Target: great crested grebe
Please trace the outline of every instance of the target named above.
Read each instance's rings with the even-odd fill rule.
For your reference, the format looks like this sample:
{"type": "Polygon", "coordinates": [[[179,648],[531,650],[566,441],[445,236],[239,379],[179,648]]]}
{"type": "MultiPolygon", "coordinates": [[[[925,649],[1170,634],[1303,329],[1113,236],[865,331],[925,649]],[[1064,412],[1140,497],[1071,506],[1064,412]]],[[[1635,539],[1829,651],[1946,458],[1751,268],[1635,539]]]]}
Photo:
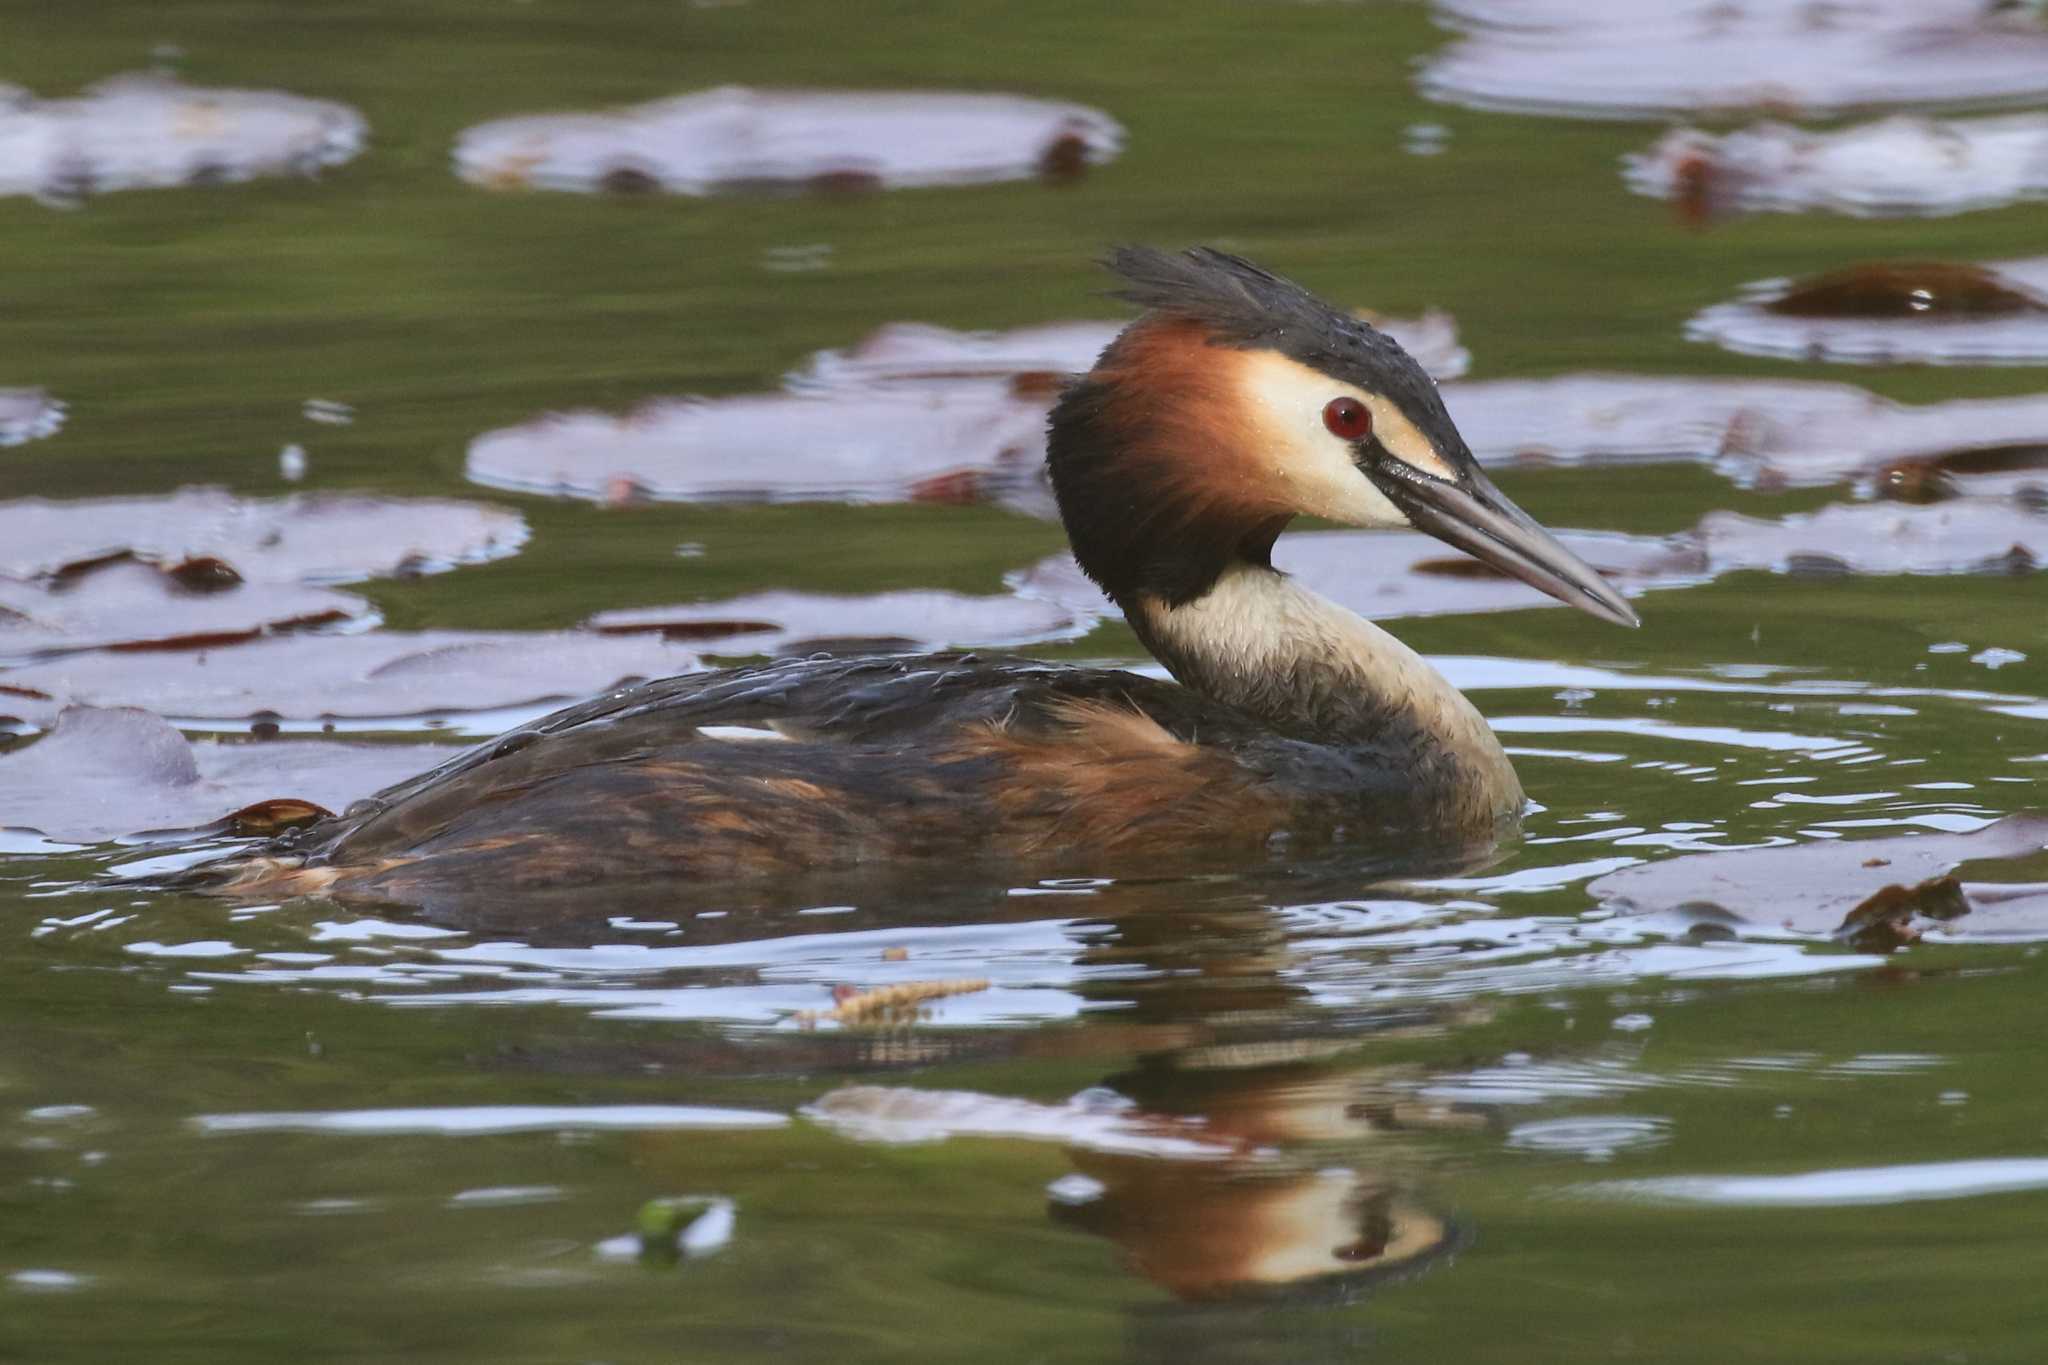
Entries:
{"type": "Polygon", "coordinates": [[[1513,827],[1525,800],[1513,767],[1478,710],[1423,659],[1377,627],[1294,583],[1268,560],[1276,536],[1297,515],[1368,528],[1417,527],[1603,620],[1638,623],[1620,594],[1490,485],[1448,415],[1432,379],[1392,340],[1292,283],[1222,251],[1119,248],[1106,262],[1142,313],[1060,397],[1049,421],[1048,470],[1075,557],[1178,683],[1118,671],[954,654],[807,659],[666,679],[620,690],[521,727],[409,782],[218,868],[228,889],[415,898],[438,882],[516,890],[679,875],[702,881],[976,855],[1047,864],[1100,862],[1115,855],[1306,843],[1488,844],[1513,827]],[[779,742],[734,739],[728,726],[757,730],[779,742]]]}

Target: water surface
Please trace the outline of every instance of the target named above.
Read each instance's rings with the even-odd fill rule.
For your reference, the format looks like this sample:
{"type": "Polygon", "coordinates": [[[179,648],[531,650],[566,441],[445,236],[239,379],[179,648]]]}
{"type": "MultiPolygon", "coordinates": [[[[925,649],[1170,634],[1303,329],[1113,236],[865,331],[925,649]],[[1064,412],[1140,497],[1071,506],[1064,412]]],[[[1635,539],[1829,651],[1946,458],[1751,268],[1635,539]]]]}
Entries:
{"type": "MultiPolygon", "coordinates": [[[[1539,809],[1495,863],[1446,874],[1327,864],[1127,881],[815,887],[764,903],[707,903],[686,886],[599,893],[543,915],[509,903],[469,924],[320,901],[240,906],[109,879],[174,847],[76,847],[0,832],[0,1355],[25,1360],[1022,1360],[2026,1360],[2042,1334],[2048,1111],[2034,1077],[2045,966],[2027,921],[1958,920],[1892,952],[1784,917],[1617,913],[1587,888],[1609,872],[1705,850],[1975,830],[2044,802],[2048,670],[2038,577],[1849,575],[1810,564],[1652,594],[1637,634],[1547,609],[1400,622],[1496,722],[1539,809]],[[642,1210],[669,1198],[688,1227],[672,1257],[639,1255],[642,1210]]],[[[282,88],[359,107],[373,131],[362,155],[322,178],[106,195],[69,209],[0,198],[9,258],[0,386],[41,387],[70,406],[61,432],[0,453],[7,497],[162,493],[195,482],[278,495],[283,447],[301,447],[304,489],[486,498],[524,517],[519,553],[451,572],[355,584],[390,629],[559,630],[600,612],[777,591],[988,593],[1060,547],[1055,526],[998,506],[604,505],[474,489],[461,478],[468,441],[550,410],[768,390],[806,357],[898,320],[987,329],[1107,316],[1089,259],[1114,240],[1219,243],[1391,315],[1450,309],[1480,380],[1584,371],[1842,380],[1826,366],[1735,356],[1683,340],[1684,319],[1749,282],[1888,255],[1995,261],[2038,250],[2038,209],[1904,223],[1781,215],[1687,231],[1622,185],[1619,162],[1655,129],[1469,112],[1414,95],[1410,63],[1447,41],[1419,7],[1208,3],[1074,11],[1000,5],[502,4],[420,0],[343,7],[0,4],[0,77],[49,95],[160,60],[194,83],[282,88]],[[1073,183],[709,199],[480,192],[454,176],[448,153],[462,128],[509,114],[621,104],[728,82],[1010,90],[1107,109],[1128,132],[1119,158],[1073,183]]],[[[1690,463],[1501,470],[1507,493],[1552,526],[1666,536],[1719,509],[1776,518],[1847,498],[1847,489],[1747,490],[1690,463]]],[[[1849,380],[1910,403],[2033,392],[2041,371],[1868,367],[1849,380]]],[[[427,727],[351,719],[350,738],[414,743],[496,730],[524,711],[427,727]]],[[[1130,663],[1136,642],[1112,623],[1039,652],[1130,663]]],[[[1963,883],[2048,881],[2039,856],[1962,869],[1963,883]]],[[[190,732],[250,739],[246,724],[185,716],[190,732]]]]}

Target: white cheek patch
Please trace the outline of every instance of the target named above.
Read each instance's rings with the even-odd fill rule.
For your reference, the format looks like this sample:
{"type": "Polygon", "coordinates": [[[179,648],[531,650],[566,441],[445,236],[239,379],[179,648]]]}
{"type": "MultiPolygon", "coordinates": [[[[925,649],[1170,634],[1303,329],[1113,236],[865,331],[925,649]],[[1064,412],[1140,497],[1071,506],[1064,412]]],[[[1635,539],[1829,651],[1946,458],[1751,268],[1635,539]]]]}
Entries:
{"type": "Polygon", "coordinates": [[[1354,464],[1350,444],[1331,434],[1323,424],[1323,408],[1331,399],[1348,396],[1364,404],[1372,414],[1375,435],[1390,454],[1430,476],[1448,480],[1455,477],[1431,443],[1395,406],[1380,396],[1331,379],[1274,351],[1243,352],[1240,362],[1241,395],[1263,472],[1273,481],[1276,496],[1293,510],[1344,524],[1372,528],[1410,526],[1409,520],[1354,464]]]}

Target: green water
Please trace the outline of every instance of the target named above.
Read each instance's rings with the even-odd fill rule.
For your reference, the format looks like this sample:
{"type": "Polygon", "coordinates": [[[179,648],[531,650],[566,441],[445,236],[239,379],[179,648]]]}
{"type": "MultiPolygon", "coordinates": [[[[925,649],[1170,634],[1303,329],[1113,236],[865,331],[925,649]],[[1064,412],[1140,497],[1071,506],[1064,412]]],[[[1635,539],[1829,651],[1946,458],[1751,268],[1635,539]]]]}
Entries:
{"type": "MultiPolygon", "coordinates": [[[[0,859],[0,1359],[632,1361],[834,1360],[2017,1361],[2040,1357],[2048,1195],[2040,1189],[1793,1208],[1616,1197],[1612,1182],[2048,1158],[2038,1039],[2048,967],[2028,943],[1928,943],[1877,961],[1824,942],[1706,941],[1604,917],[1584,881],[1620,861],[1771,839],[1957,826],[2037,805],[2048,728],[2014,709],[2048,696],[2042,590],[2036,578],[1812,579],[1751,575],[1646,598],[1637,634],[1553,610],[1411,622],[1396,628],[1426,653],[1500,662],[1472,695],[1505,731],[1540,811],[1504,861],[1460,883],[1384,886],[1354,875],[892,894],[838,914],[702,920],[682,896],[620,899],[611,925],[548,947],[417,935],[320,901],[250,910],[93,883],[109,853],[0,859]],[[1221,1163],[1102,1156],[1058,1140],[866,1141],[799,1111],[850,1084],[966,1092],[1051,1106],[1099,1086],[1256,1148],[1221,1163]],[[1259,1217],[1285,1194],[1367,1189],[1427,1246],[1390,1273],[1250,1293],[1242,1253],[1287,1240],[1259,1217]],[[650,1199],[695,1193],[733,1201],[733,1235],[717,1253],[663,1265],[606,1253],[650,1199]],[[801,1028],[837,985],[966,976],[993,982],[893,1029],[801,1028]],[[511,1106],[576,1110],[510,1133],[407,1132],[511,1106]],[[703,1106],[754,1125],[724,1129],[624,1106],[703,1106]],[[1068,1208],[1047,1187],[1080,1174],[1103,1190],[1068,1208]],[[1992,646],[2031,656],[1993,671],[1970,657],[1992,646]],[[288,1130],[346,1113],[368,1131],[288,1130]],[[1547,668],[1600,669],[1576,691],[1547,668]]],[[[1420,102],[1408,72],[1443,37],[1414,5],[618,3],[49,4],[0,2],[0,77],[55,96],[176,45],[195,84],[273,86],[354,103],[373,125],[371,149],[319,182],[109,195],[71,212],[0,198],[0,382],[41,384],[73,405],[59,437],[0,453],[0,493],[62,497],[209,482],[274,494],[280,445],[306,443],[313,487],[460,495],[466,442],[547,409],[767,388],[807,354],[900,318],[986,328],[1106,314],[1090,259],[1111,241],[1215,242],[1387,313],[1451,309],[1484,379],[1591,368],[1787,377],[1817,372],[1683,343],[1681,320],[1749,280],[1884,254],[1994,259],[2039,249],[2038,208],[1894,224],[1775,216],[1689,231],[1621,188],[1616,162],[1657,130],[1467,113],[1420,102]],[[1013,89],[1101,106],[1128,126],[1124,155],[1069,189],[1029,183],[836,199],[620,199],[483,193],[448,174],[453,135],[488,116],[619,103],[725,82],[1013,89]],[[770,272],[770,248],[830,243],[827,269],[770,272]],[[310,430],[298,413],[310,395],[354,404],[354,425],[310,430]],[[1404,127],[1448,127],[1443,156],[1403,155],[1404,127]]],[[[394,627],[562,628],[599,609],[780,588],[985,590],[1060,545],[1056,527],[988,508],[611,508],[490,494],[532,523],[522,554],[481,568],[366,588],[394,627]]],[[[1775,516],[1837,496],[1747,494],[1696,468],[1504,471],[1502,487],[1550,525],[1668,533],[1719,507],[1775,516]]],[[[1912,401],[2032,391],[2038,370],[1827,372],[1912,401]]],[[[1057,654],[1128,660],[1132,637],[1109,626],[1057,654]]]]}

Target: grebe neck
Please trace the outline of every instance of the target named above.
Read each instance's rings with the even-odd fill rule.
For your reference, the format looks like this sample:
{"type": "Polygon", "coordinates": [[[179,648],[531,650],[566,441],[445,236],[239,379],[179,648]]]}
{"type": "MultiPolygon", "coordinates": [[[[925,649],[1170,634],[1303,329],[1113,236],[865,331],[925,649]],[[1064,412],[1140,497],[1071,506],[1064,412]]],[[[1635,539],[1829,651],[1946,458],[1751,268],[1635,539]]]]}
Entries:
{"type": "Polygon", "coordinates": [[[1205,594],[1177,607],[1145,594],[1121,605],[1141,640],[1182,685],[1251,713],[1290,738],[1372,749],[1394,763],[1412,764],[1418,780],[1439,779],[1468,787],[1468,795],[1496,809],[1519,810],[1523,796],[1513,768],[1490,727],[1470,701],[1421,656],[1386,631],[1267,566],[1241,563],[1226,569],[1205,594]]]}

